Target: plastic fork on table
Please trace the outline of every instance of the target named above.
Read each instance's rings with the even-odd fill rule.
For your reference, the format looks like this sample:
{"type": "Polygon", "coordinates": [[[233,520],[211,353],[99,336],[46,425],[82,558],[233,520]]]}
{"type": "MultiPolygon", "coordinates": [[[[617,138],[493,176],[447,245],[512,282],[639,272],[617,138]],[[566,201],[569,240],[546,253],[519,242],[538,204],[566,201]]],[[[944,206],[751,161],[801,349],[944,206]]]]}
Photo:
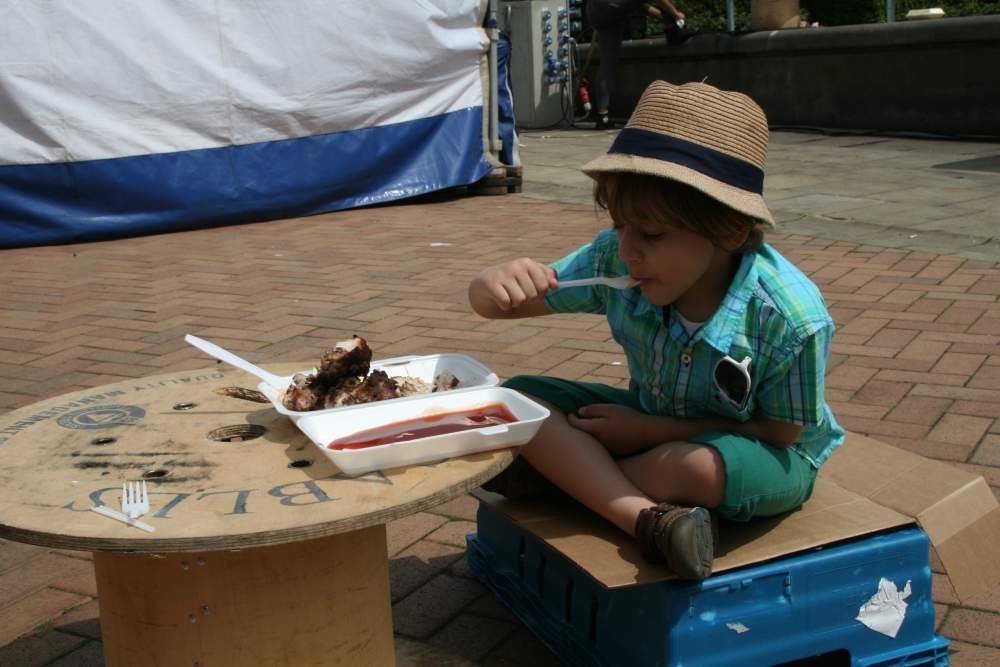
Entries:
{"type": "Polygon", "coordinates": [[[90,507],[92,511],[141,529],[147,532],[156,532],[154,527],[139,520],[130,517],[126,514],[110,508],[104,505],[90,507]]]}
{"type": "Polygon", "coordinates": [[[276,389],[280,390],[285,389],[288,385],[290,378],[278,376],[263,369],[217,345],[201,338],[189,334],[185,336],[185,341],[213,357],[252,374],[276,389]]]}
{"type": "Polygon", "coordinates": [[[139,482],[123,483],[121,510],[123,514],[127,514],[132,519],[136,519],[149,511],[150,508],[145,480],[142,480],[140,489],[139,482]]]}
{"type": "Polygon", "coordinates": [[[591,278],[573,280],[559,281],[559,288],[573,287],[591,285],[602,285],[617,289],[625,289],[634,286],[640,282],[628,275],[624,276],[599,276],[591,278]]]}

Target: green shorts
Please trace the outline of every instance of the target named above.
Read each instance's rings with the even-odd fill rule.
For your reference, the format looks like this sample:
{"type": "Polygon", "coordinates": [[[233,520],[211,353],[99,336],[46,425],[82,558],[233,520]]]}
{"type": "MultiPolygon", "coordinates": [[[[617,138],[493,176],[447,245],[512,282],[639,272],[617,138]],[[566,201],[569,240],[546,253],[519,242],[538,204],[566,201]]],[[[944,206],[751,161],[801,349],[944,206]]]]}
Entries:
{"type": "MultiPolygon", "coordinates": [[[[746,521],[754,517],[766,517],[788,512],[802,505],[811,495],[815,481],[816,472],[809,462],[793,450],[775,448],[751,437],[726,432],[707,432],[690,439],[691,442],[710,446],[717,450],[723,460],[726,473],[725,496],[721,505],[715,508],[722,517],[736,521],[746,521]]],[[[625,405],[644,412],[639,399],[638,392],[616,388],[601,384],[580,382],[551,377],[522,375],[511,378],[504,386],[546,401],[567,414],[576,414],[581,407],[591,404],[606,403],[625,405]]]]}

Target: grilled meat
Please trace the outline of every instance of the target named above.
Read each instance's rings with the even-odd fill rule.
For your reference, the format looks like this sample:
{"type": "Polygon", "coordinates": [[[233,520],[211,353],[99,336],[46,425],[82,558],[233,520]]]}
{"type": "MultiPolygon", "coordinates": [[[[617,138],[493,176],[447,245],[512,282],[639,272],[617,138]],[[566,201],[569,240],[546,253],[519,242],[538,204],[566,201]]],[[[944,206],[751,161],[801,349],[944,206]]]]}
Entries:
{"type": "Polygon", "coordinates": [[[419,378],[413,377],[391,378],[384,371],[376,370],[369,373],[372,351],[364,339],[356,335],[349,340],[337,342],[333,349],[323,354],[317,372],[313,374],[296,374],[282,398],[283,405],[290,410],[307,411],[352,405],[452,389],[458,386],[459,380],[450,373],[443,373],[435,378],[433,385],[419,378]]]}

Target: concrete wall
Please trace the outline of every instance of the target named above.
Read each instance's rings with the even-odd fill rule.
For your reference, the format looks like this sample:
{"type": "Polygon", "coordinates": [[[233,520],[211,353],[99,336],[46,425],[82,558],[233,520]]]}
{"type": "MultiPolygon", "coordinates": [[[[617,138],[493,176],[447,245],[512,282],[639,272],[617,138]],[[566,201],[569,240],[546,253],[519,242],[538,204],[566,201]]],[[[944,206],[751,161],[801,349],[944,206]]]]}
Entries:
{"type": "MultiPolygon", "coordinates": [[[[630,113],[647,83],[658,78],[676,83],[705,80],[721,88],[739,90],[753,96],[765,110],[772,126],[798,126],[1000,136],[1000,16],[990,16],[837,27],[795,29],[734,35],[706,33],[682,45],[667,46],[662,39],[637,40],[624,44],[618,66],[618,85],[612,100],[612,116],[625,117],[630,113]]],[[[592,62],[600,60],[595,47],[592,62]]]]}

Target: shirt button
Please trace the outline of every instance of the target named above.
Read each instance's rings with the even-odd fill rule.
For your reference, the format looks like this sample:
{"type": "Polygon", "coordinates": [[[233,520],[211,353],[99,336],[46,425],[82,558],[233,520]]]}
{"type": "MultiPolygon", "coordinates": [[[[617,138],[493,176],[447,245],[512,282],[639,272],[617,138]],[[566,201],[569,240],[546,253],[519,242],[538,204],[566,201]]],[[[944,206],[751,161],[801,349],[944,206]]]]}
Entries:
{"type": "Polygon", "coordinates": [[[654,396],[658,396],[661,392],[661,390],[659,386],[654,386],[651,388],[651,392],[654,396]]]}
{"type": "Polygon", "coordinates": [[[681,355],[681,360],[684,366],[687,366],[691,364],[692,360],[692,356],[687,353],[685,353],[681,355]]]}

